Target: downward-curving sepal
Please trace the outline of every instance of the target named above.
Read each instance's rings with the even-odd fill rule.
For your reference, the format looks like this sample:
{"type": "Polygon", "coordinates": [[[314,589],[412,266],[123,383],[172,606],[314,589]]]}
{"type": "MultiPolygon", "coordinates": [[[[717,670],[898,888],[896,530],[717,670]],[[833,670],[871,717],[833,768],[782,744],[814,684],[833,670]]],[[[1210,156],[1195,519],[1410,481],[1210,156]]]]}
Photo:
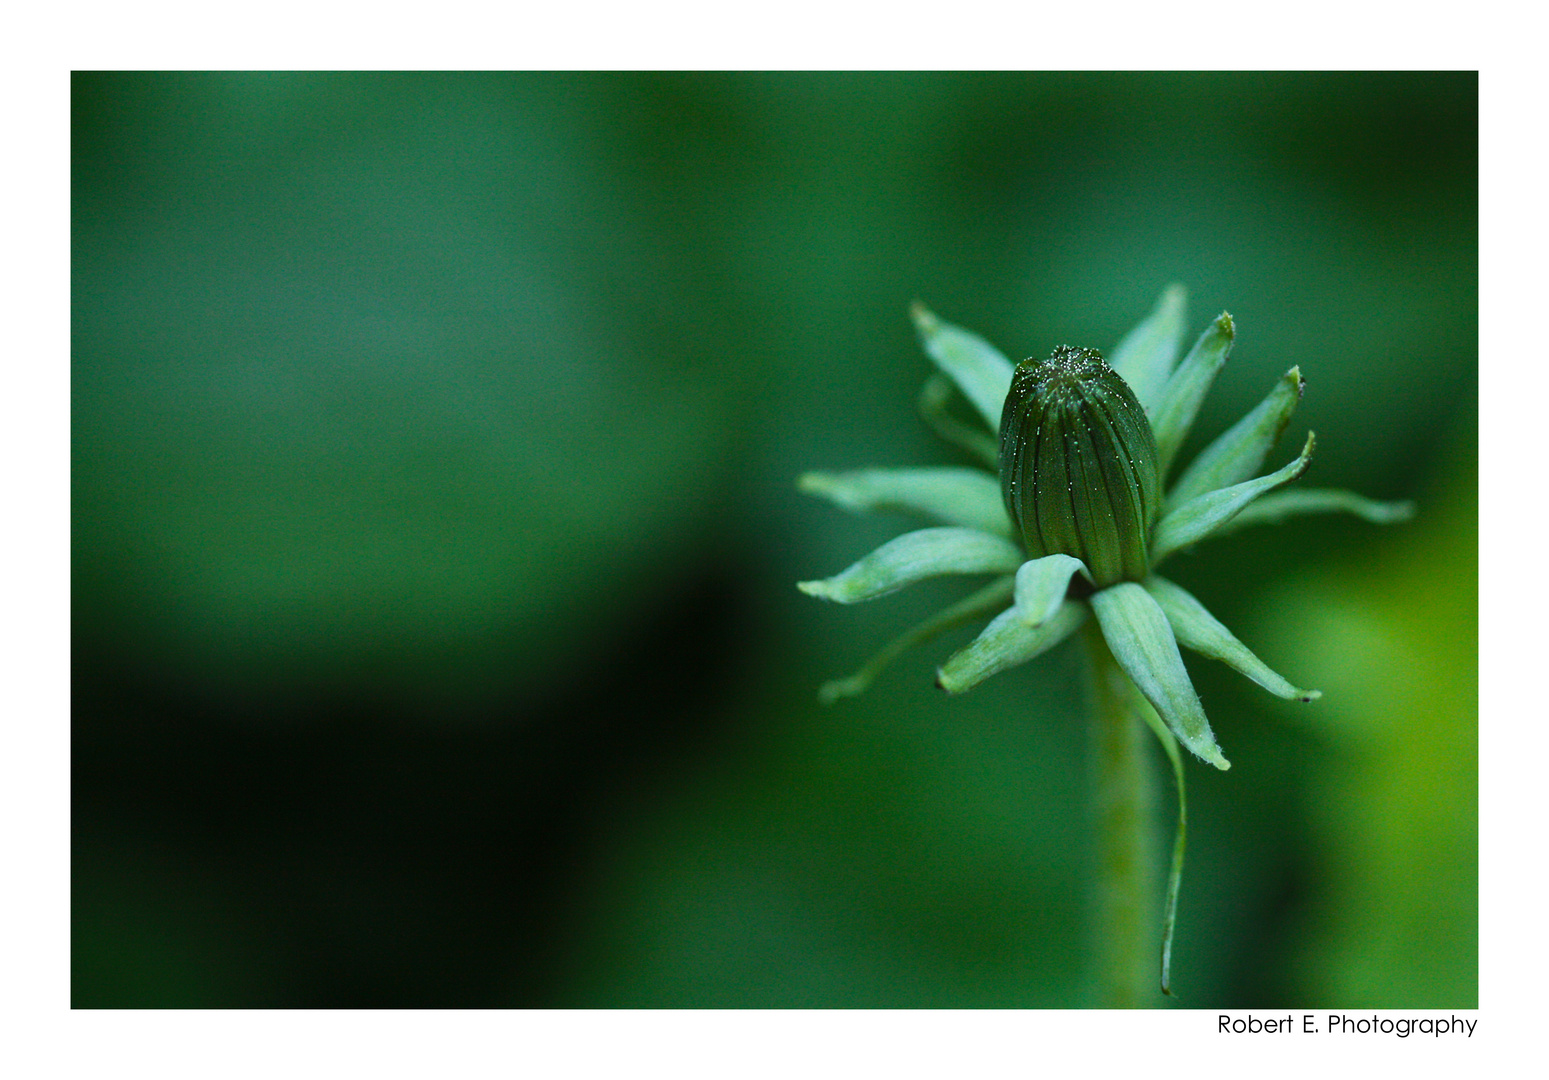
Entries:
{"type": "Polygon", "coordinates": [[[1277,696],[1289,700],[1310,702],[1322,696],[1320,691],[1298,689],[1267,666],[1222,624],[1190,593],[1166,579],[1152,575],[1143,586],[1157,602],[1172,628],[1179,643],[1204,656],[1222,661],[1277,696]]]}
{"type": "Polygon", "coordinates": [[[1088,610],[1085,604],[1066,600],[1053,615],[1037,627],[1029,627],[1014,606],[993,620],[975,640],[952,656],[938,669],[937,684],[952,695],[965,692],[997,673],[1032,659],[1068,638],[1086,619],[1088,610]]]}
{"type": "Polygon", "coordinates": [[[870,658],[852,675],[825,683],[819,690],[819,699],[825,706],[840,699],[861,695],[889,665],[911,647],[927,642],[945,631],[974,619],[1004,610],[1013,593],[1013,578],[1006,576],[995,581],[948,608],[924,620],[895,638],[870,658]]]}
{"type": "Polygon", "coordinates": [[[1172,628],[1155,599],[1138,583],[1126,582],[1095,593],[1090,600],[1108,647],[1117,661],[1181,743],[1197,756],[1223,770],[1230,768],[1219,747],[1185,669],[1172,628]]]}
{"type": "Polygon", "coordinates": [[[1079,573],[1090,582],[1090,575],[1081,561],[1069,556],[1057,554],[1027,561],[1019,568],[1015,580],[1015,603],[1025,622],[1032,627],[1040,625],[1052,616],[1065,600],[1071,578],[1079,573]]]}
{"type": "Polygon", "coordinates": [[[898,537],[869,554],[839,574],[824,580],[798,582],[798,588],[804,593],[847,604],[872,599],[932,577],[957,574],[1013,573],[1024,559],[1020,551],[1007,539],[971,529],[945,527],[915,531],[898,537]]]}

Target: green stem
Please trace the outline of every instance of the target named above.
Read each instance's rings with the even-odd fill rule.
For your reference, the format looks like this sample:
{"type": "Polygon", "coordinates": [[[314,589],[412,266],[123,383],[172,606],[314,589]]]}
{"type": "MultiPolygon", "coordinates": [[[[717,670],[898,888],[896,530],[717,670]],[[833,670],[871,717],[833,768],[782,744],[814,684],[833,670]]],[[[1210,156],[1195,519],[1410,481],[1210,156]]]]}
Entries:
{"type": "Polygon", "coordinates": [[[1156,1003],[1156,911],[1152,863],[1157,844],[1145,750],[1146,726],[1135,707],[1136,695],[1127,675],[1117,666],[1095,620],[1085,626],[1083,636],[1089,663],[1094,744],[1093,787],[1097,833],[1096,958],[1099,1005],[1112,1008],[1134,1008],[1156,1003]]]}

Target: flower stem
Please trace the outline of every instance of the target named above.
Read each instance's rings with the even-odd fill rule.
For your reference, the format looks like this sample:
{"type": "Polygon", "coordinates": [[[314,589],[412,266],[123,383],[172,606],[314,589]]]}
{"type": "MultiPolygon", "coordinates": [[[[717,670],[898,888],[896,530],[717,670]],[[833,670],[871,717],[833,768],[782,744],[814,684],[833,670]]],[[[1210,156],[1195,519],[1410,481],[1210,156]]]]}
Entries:
{"type": "Polygon", "coordinates": [[[1156,919],[1154,854],[1157,849],[1151,780],[1146,759],[1147,728],[1134,706],[1136,696],[1129,680],[1112,655],[1095,621],[1087,623],[1083,633],[1089,668],[1094,761],[1092,772],[1096,834],[1097,883],[1094,948],[1098,1005],[1110,1008],[1136,1008],[1156,1003],[1156,919]]]}

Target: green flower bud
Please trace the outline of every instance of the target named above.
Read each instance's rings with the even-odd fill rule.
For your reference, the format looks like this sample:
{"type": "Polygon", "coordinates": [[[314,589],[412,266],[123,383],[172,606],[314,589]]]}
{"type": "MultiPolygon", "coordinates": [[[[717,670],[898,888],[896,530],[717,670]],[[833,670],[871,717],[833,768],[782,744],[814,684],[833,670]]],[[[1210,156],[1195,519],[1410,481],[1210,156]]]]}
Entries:
{"type": "Polygon", "coordinates": [[[1096,350],[1061,346],[1045,361],[1025,360],[1016,368],[1001,417],[999,463],[1003,500],[1031,558],[1063,553],[1083,560],[1099,590],[1125,580],[1142,581],[1148,573],[1148,543],[1160,503],[1157,444],[1150,423],[1131,389],[1096,350]]]}

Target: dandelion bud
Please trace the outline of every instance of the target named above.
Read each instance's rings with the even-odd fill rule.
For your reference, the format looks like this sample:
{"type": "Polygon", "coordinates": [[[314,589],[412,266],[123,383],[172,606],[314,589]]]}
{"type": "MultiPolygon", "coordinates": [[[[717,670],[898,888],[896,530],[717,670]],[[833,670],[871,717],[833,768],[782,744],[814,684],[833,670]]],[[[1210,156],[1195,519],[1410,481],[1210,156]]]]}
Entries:
{"type": "Polygon", "coordinates": [[[1150,423],[1131,389],[1096,350],[1061,346],[1046,361],[1025,360],[1016,368],[1002,414],[999,448],[1000,483],[1007,511],[1019,530],[1029,558],[1062,553],[1083,560],[1099,590],[1125,580],[1142,581],[1148,573],[1148,543],[1160,502],[1157,445],[1150,423]]]}

